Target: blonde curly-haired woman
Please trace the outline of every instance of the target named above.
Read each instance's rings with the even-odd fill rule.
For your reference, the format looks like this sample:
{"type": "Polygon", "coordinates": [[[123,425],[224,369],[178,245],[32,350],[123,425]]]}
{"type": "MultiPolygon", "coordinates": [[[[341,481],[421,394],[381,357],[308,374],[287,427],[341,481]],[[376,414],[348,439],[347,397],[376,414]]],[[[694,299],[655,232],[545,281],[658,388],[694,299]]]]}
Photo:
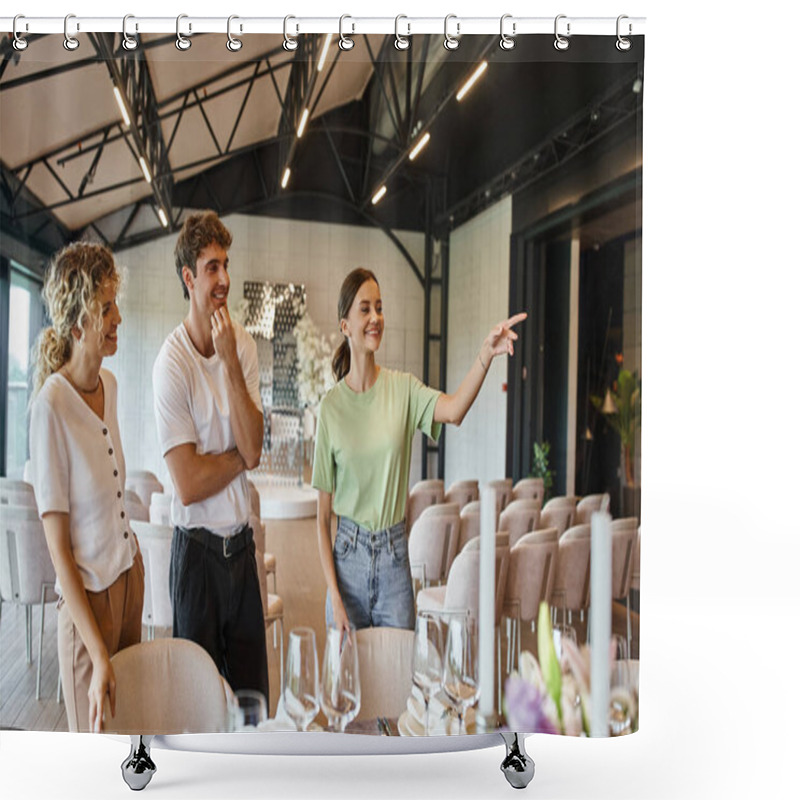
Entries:
{"type": "Polygon", "coordinates": [[[121,317],[116,300],[121,277],[110,250],[98,244],[76,243],[61,249],[48,268],[43,294],[52,324],[42,332],[36,344],[30,439],[32,475],[36,499],[57,578],[58,606],[58,655],[70,731],[101,731],[104,699],[108,696],[113,714],[115,703],[115,679],[110,659],[117,651],[140,641],[144,582],[143,561],[124,506],[125,466],[117,419],[117,389],[115,377],[101,366],[104,358],[115,354],[121,317]]]}

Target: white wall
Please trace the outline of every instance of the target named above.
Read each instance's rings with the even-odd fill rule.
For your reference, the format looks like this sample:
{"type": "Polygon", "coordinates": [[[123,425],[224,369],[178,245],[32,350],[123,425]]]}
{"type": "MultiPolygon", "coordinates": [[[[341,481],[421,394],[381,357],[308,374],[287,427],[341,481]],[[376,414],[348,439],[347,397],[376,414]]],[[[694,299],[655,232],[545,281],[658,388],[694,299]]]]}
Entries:
{"type": "MultiPolygon", "coordinates": [[[[512,203],[510,195],[451,233],[449,263],[449,299],[447,361],[448,391],[454,391],[476,358],[480,346],[491,327],[508,316],[510,240],[512,217],[512,203]]],[[[461,479],[476,479],[483,481],[505,477],[507,398],[502,386],[507,380],[507,357],[503,356],[493,362],[478,398],[459,428],[448,426],[445,459],[445,485],[461,479]]]]}
{"type": "MultiPolygon", "coordinates": [[[[340,284],[348,272],[359,265],[373,270],[380,281],[386,321],[385,334],[378,360],[385,367],[407,370],[421,377],[423,358],[423,289],[405,259],[384,233],[376,229],[237,215],[222,218],[234,237],[230,255],[231,290],[228,301],[233,308],[242,297],[244,280],[303,283],[307,291],[307,312],[325,334],[338,331],[336,309],[340,284]]],[[[120,427],[128,469],[149,469],[167,481],[167,471],[158,447],[153,410],[152,367],[163,340],[184,318],[188,309],[175,270],[172,255],[177,234],[116,253],[118,263],[127,269],[127,278],[120,306],[123,319],[118,354],[105,365],[117,375],[119,386],[119,411],[120,427]]],[[[424,259],[424,235],[399,231],[398,236],[422,270],[424,259]]],[[[417,435],[410,479],[413,484],[420,476],[420,439],[417,435]]]]}

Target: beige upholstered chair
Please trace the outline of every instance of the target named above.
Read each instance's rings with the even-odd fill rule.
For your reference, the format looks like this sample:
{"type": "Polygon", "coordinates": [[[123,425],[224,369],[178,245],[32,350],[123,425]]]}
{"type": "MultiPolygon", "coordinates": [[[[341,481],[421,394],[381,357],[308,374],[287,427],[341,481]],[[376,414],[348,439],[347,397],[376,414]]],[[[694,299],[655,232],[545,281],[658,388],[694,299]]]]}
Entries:
{"type": "Polygon", "coordinates": [[[480,535],[480,501],[475,500],[468,503],[461,508],[460,519],[459,542],[456,552],[461,552],[467,542],[480,535]]]}
{"type": "Polygon", "coordinates": [[[603,511],[608,511],[610,503],[610,497],[608,493],[602,493],[584,496],[577,504],[574,524],[586,524],[591,522],[591,516],[594,512],[603,511]]]}
{"type": "Polygon", "coordinates": [[[448,547],[446,556],[445,573],[445,579],[448,574],[453,561],[458,551],[460,540],[460,529],[461,521],[458,504],[454,503],[442,503],[430,507],[422,513],[427,516],[446,517],[451,521],[452,526],[448,532],[448,547]]]}
{"type": "Polygon", "coordinates": [[[544,480],[541,478],[525,478],[518,481],[512,488],[512,500],[525,499],[537,500],[540,509],[544,501],[544,480]]]}
{"type": "Polygon", "coordinates": [[[257,541],[257,548],[261,553],[261,557],[267,577],[272,576],[273,582],[273,592],[277,594],[277,576],[276,574],[277,562],[276,556],[272,553],[265,550],[265,532],[261,518],[261,500],[260,495],[254,483],[247,479],[250,503],[250,515],[259,521],[259,525],[260,531],[253,528],[257,541]]]}
{"type": "Polygon", "coordinates": [[[538,502],[533,499],[521,499],[512,501],[501,511],[498,528],[509,532],[510,547],[513,547],[522,536],[533,531],[539,527],[540,512],[538,502]]]}
{"type": "Polygon", "coordinates": [[[496,501],[498,509],[498,514],[512,501],[512,479],[499,479],[489,481],[487,486],[495,491],[496,495],[496,501]]]}
{"type": "MultiPolygon", "coordinates": [[[[550,603],[554,584],[558,551],[558,532],[554,527],[525,534],[510,549],[508,573],[503,616],[509,618],[513,624],[509,641],[509,671],[513,668],[512,653],[516,658],[517,665],[520,657],[521,622],[534,622],[538,617],[540,602],[550,603]]],[[[536,502],[534,501],[513,501],[517,502],[536,502]]]]}
{"type": "Polygon", "coordinates": [[[256,560],[265,626],[266,631],[273,626],[273,648],[279,651],[280,676],[283,676],[284,654],[284,605],[282,597],[276,593],[269,593],[267,585],[267,555],[274,559],[271,554],[264,553],[265,534],[261,520],[251,514],[249,521],[254,533],[254,541],[256,549],[256,560]],[[278,640],[278,627],[280,627],[280,640],[278,640]]]}
{"type": "Polygon", "coordinates": [[[169,576],[173,528],[168,525],[162,525],[131,519],[131,527],[137,538],[142,553],[145,575],[145,586],[142,621],[147,628],[148,639],[154,639],[156,628],[165,630],[168,636],[171,632],[173,621],[173,612],[169,587],[169,576]]]}
{"type": "Polygon", "coordinates": [[[36,507],[36,504],[33,487],[30,483],[23,481],[0,477],[0,505],[29,506],[36,507]]]}
{"type": "Polygon", "coordinates": [[[154,473],[146,470],[133,470],[126,473],[126,488],[136,493],[145,507],[149,508],[151,503],[151,497],[154,492],[164,493],[164,488],[154,473]]]}
{"type": "Polygon", "coordinates": [[[357,719],[371,719],[381,716],[397,718],[404,712],[412,686],[414,631],[388,627],[358,629],[356,633],[361,694],[361,704],[357,719]]]}
{"type": "MultiPolygon", "coordinates": [[[[538,528],[545,528],[554,527],[558,529],[559,535],[563,535],[566,530],[574,526],[575,510],[575,505],[565,504],[560,503],[552,505],[553,499],[545,505],[540,514],[538,524],[538,528]]],[[[564,498],[554,498],[554,500],[561,500],[564,498]]]]}
{"type": "Polygon", "coordinates": [[[149,513],[148,509],[142,502],[138,495],[133,490],[125,490],[125,508],[128,519],[149,522],[149,513]]]}
{"type": "Polygon", "coordinates": [[[444,503],[458,503],[460,509],[463,510],[464,506],[479,499],[479,489],[477,480],[464,480],[454,482],[448,489],[445,494],[444,499],[444,503]]]}
{"type": "Polygon", "coordinates": [[[228,727],[228,712],[224,684],[212,658],[201,646],[187,639],[162,638],[134,645],[118,652],[111,659],[116,681],[116,706],[113,718],[106,698],[103,725],[104,732],[131,735],[141,735],[222,732],[228,727]]]}
{"type": "Polygon", "coordinates": [[[154,524],[167,525],[171,525],[170,513],[170,509],[172,498],[171,494],[160,491],[153,491],[150,496],[149,512],[150,516],[150,522],[154,524]]]}
{"type": "Polygon", "coordinates": [[[35,506],[0,505],[0,601],[25,606],[26,632],[26,663],[32,663],[32,621],[33,605],[38,603],[40,607],[39,649],[37,659],[36,700],[41,696],[41,673],[45,604],[57,600],[54,589],[56,576],[45,538],[44,527],[35,506]]]}
{"type": "Polygon", "coordinates": [[[412,529],[414,524],[424,510],[429,507],[444,502],[444,481],[436,479],[418,481],[412,488],[407,499],[405,517],[407,535],[412,529]]]}
{"type": "Polygon", "coordinates": [[[640,587],[640,564],[641,530],[641,526],[638,527],[633,556],[633,564],[631,580],[631,589],[639,591],[640,587]]]}
{"type": "Polygon", "coordinates": [[[553,603],[557,612],[558,606],[562,609],[565,623],[567,622],[566,611],[578,610],[583,611],[589,607],[590,597],[590,575],[591,529],[589,524],[570,527],[559,539],[555,582],[553,592],[553,603]]]}
{"type": "Polygon", "coordinates": [[[632,636],[629,597],[633,572],[634,554],[639,524],[637,517],[630,517],[611,521],[612,553],[612,599],[624,601],[626,606],[627,637],[628,653],[631,653],[631,642],[632,636]]]}
{"type": "Polygon", "coordinates": [[[411,530],[408,543],[409,561],[413,577],[419,580],[423,588],[444,582],[457,549],[460,526],[460,518],[457,504],[440,504],[425,508],[411,530]],[[438,509],[445,509],[444,514],[438,509]]]}

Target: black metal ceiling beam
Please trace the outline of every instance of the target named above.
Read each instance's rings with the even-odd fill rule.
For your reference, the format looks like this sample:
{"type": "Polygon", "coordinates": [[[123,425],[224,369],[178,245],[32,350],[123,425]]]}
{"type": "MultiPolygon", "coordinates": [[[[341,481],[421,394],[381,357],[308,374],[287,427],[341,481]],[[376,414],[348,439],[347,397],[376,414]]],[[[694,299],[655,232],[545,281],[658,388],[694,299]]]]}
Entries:
{"type": "Polygon", "coordinates": [[[254,72],[247,87],[245,95],[241,104],[235,121],[232,129],[224,152],[229,154],[231,146],[250,96],[262,62],[260,61],[256,63],[254,72]]]}
{"type": "MultiPolygon", "coordinates": [[[[74,61],[66,61],[59,66],[48,68],[32,73],[8,80],[0,84],[0,92],[4,92],[27,85],[37,81],[89,66],[95,66],[102,63],[99,58],[95,56],[74,61]]],[[[9,63],[5,60],[4,64],[9,63]]]]}
{"type": "Polygon", "coordinates": [[[349,180],[343,165],[342,161],[335,143],[327,126],[323,119],[322,124],[323,127],[337,166],[351,201],[354,205],[357,202],[349,180]]]}

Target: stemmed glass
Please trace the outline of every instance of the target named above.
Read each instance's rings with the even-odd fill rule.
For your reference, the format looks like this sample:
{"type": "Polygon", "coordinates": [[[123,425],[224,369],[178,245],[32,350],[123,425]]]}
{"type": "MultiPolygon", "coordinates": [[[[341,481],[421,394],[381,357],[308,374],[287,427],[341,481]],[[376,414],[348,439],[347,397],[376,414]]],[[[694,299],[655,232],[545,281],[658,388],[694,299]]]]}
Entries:
{"type": "Polygon", "coordinates": [[[330,627],[327,631],[326,647],[323,661],[321,703],[324,712],[331,726],[338,732],[344,732],[345,728],[356,716],[360,708],[361,694],[355,629],[351,628],[349,633],[330,627]]]}
{"type": "Polygon", "coordinates": [[[413,683],[421,690],[425,707],[425,721],[424,734],[429,736],[429,706],[431,698],[441,686],[442,680],[442,638],[441,627],[438,619],[428,614],[419,614],[416,619],[413,661],[413,683]]]}
{"type": "Polygon", "coordinates": [[[316,647],[315,632],[309,628],[295,628],[289,634],[283,693],[284,706],[287,713],[295,723],[299,730],[305,730],[319,711],[319,670],[316,647]]]}
{"type": "Polygon", "coordinates": [[[464,733],[463,717],[466,709],[477,702],[479,695],[478,670],[478,654],[472,622],[468,616],[456,615],[449,620],[443,675],[443,690],[457,712],[459,724],[458,733],[464,733]]]}

